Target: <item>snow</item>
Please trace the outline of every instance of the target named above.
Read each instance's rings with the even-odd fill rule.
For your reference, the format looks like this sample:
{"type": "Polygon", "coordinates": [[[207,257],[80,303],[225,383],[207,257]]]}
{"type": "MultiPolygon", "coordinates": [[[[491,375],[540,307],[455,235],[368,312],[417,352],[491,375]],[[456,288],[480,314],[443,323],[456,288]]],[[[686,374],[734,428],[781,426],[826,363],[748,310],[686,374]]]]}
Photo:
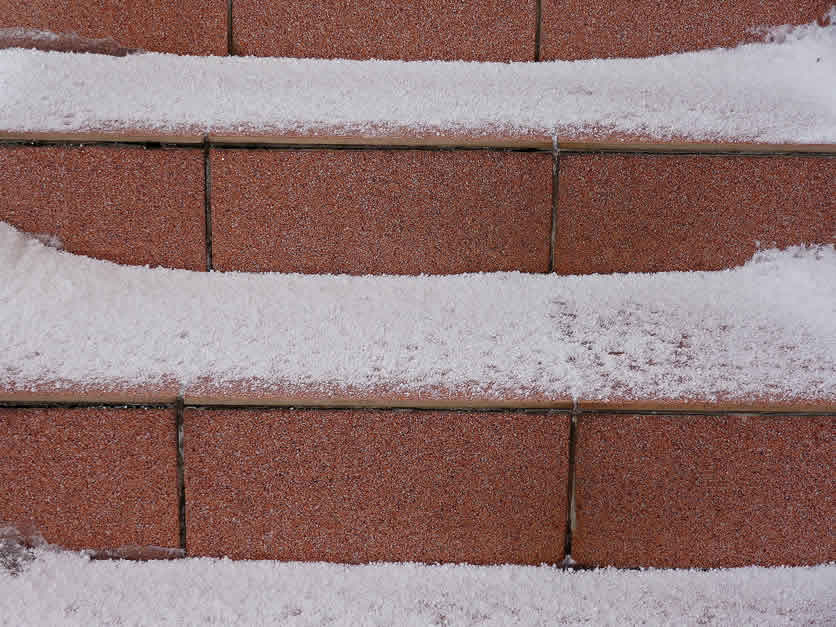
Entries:
{"type": "Polygon", "coordinates": [[[770,31],[768,42],[644,59],[620,59],[533,63],[422,62],[192,57],[143,53],[122,58],[84,54],[62,54],[18,49],[0,50],[0,130],[18,132],[60,132],[116,130],[232,134],[262,133],[355,134],[366,135],[408,133],[520,134],[543,133],[564,139],[579,136],[607,136],[620,133],[665,139],[807,143],[836,143],[836,21],[830,26],[783,27],[770,31]]]}
{"type": "Polygon", "coordinates": [[[224,273],[123,266],[58,251],[0,221],[0,389],[29,389],[45,382],[98,389],[176,381],[186,393],[205,377],[218,384],[248,381],[254,388],[374,398],[378,389],[430,398],[447,393],[481,399],[529,398],[603,400],[613,399],[784,400],[836,399],[836,250],[832,245],[760,252],[741,268],[712,272],[566,276],[507,273],[419,277],[224,273]]]}
{"type": "Polygon", "coordinates": [[[160,562],[91,561],[80,554],[43,551],[17,576],[0,570],[0,625],[19,627],[30,625],[268,625],[557,625],[585,624],[606,625],[675,625],[704,624],[765,626],[811,624],[832,625],[836,620],[836,564],[807,567],[765,569],[757,567],[708,571],[620,570],[566,571],[551,567],[383,564],[356,566],[316,563],[236,562],[226,560],[194,559],[160,562]]]}

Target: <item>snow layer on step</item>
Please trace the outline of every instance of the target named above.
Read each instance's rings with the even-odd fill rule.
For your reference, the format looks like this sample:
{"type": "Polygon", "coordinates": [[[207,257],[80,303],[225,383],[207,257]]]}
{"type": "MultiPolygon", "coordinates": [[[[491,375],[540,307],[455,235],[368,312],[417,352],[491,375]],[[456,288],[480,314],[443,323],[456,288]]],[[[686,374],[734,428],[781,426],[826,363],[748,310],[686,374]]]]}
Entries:
{"type": "Polygon", "coordinates": [[[679,625],[702,624],[770,626],[774,625],[833,624],[836,601],[836,565],[799,568],[749,568],[708,571],[564,571],[550,567],[383,564],[350,566],[316,563],[238,562],[225,560],[193,559],[170,562],[92,562],[77,554],[45,552],[16,577],[0,571],[0,624],[9,625],[226,625],[494,625],[679,625]]]}
{"type": "Polygon", "coordinates": [[[15,49],[0,52],[0,130],[43,132],[105,130],[214,132],[235,134],[275,132],[385,134],[389,132],[460,132],[468,135],[533,132],[566,135],[636,134],[662,139],[724,140],[809,143],[836,143],[836,19],[830,27],[809,26],[782,29],[772,42],[643,59],[617,59],[570,62],[514,63],[418,62],[184,57],[156,53],[117,58],[98,55],[59,54],[15,49]]]}
{"type": "Polygon", "coordinates": [[[103,387],[177,380],[185,389],[206,377],[219,384],[251,379],[268,388],[297,388],[359,395],[383,388],[398,393],[432,390],[485,399],[507,397],[607,399],[836,399],[836,251],[833,246],[762,252],[740,269],[716,272],[567,276],[510,273],[407,277],[205,273],[118,265],[58,251],[0,221],[0,388],[19,389],[49,381],[103,387]]]}

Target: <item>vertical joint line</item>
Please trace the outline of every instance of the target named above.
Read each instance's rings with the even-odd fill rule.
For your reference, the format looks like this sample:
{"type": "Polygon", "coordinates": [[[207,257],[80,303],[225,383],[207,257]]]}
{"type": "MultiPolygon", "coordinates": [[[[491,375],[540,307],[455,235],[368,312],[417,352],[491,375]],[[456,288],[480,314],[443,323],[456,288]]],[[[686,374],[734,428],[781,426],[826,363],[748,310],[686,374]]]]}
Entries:
{"type": "Polygon", "coordinates": [[[580,412],[576,404],[571,414],[569,436],[568,482],[567,489],[567,512],[566,531],[564,547],[565,560],[568,562],[571,558],[573,537],[576,527],[575,504],[576,464],[577,427],[578,419],[580,412]]]}
{"type": "Polygon", "coordinates": [[[233,32],[233,0],[227,0],[227,56],[235,56],[233,32]]]}
{"type": "Polygon", "coordinates": [[[182,396],[178,396],[175,405],[176,440],[177,450],[177,477],[178,511],[179,537],[180,547],[183,551],[185,556],[187,550],[186,535],[186,506],[185,483],[184,436],[184,401],[182,396]]]}
{"type": "Polygon", "coordinates": [[[560,152],[556,134],[553,138],[552,161],[552,202],[551,227],[549,249],[549,273],[555,272],[556,254],[557,218],[558,205],[559,183],[559,166],[560,152]]]}
{"type": "Polygon", "coordinates": [[[212,240],[212,209],[211,190],[212,186],[209,139],[207,134],[204,138],[203,146],[204,166],[204,202],[205,224],[205,239],[206,271],[213,271],[212,240]]]}
{"type": "Polygon", "coordinates": [[[535,16],[536,20],[535,29],[535,40],[534,61],[538,63],[541,59],[542,15],[542,0],[535,0],[535,16]]]}

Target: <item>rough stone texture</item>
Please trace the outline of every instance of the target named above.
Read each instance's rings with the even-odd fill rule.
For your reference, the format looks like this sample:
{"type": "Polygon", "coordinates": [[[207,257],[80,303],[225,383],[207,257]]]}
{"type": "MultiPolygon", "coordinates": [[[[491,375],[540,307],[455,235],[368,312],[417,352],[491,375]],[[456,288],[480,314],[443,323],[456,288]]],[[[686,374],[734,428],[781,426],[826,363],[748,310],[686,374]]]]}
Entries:
{"type": "Polygon", "coordinates": [[[741,265],[760,248],[784,247],[803,243],[833,243],[836,239],[836,197],[833,193],[833,181],[836,176],[836,159],[829,157],[772,156],[766,157],[734,156],[572,154],[561,156],[560,164],[555,255],[555,271],[564,274],[706,270],[716,270],[741,265]]]}
{"type": "Polygon", "coordinates": [[[188,404],[211,405],[265,405],[319,407],[357,407],[446,409],[457,408],[495,409],[512,407],[516,409],[572,409],[575,402],[570,396],[548,397],[533,390],[501,386],[494,382],[488,390],[476,384],[453,387],[430,385],[409,388],[394,381],[380,381],[373,387],[356,388],[351,386],[322,382],[306,382],[283,380],[265,380],[252,377],[220,382],[207,376],[182,388],[181,392],[188,404]]]}
{"type": "Polygon", "coordinates": [[[76,34],[70,33],[54,34],[47,31],[36,31],[25,29],[0,29],[0,49],[15,48],[34,49],[44,51],[88,53],[102,54],[112,56],[125,56],[139,51],[138,50],[126,48],[111,38],[94,39],[81,37],[76,34]]]}
{"type": "Polygon", "coordinates": [[[645,416],[606,414],[580,416],[577,434],[576,463],[576,527],[573,533],[573,559],[584,565],[679,567],[730,567],[746,565],[812,564],[836,560],[836,539],[833,522],[836,518],[836,418],[803,416],[645,416]]]}
{"type": "Polygon", "coordinates": [[[28,233],[58,236],[66,251],[125,264],[161,266],[198,270],[206,269],[203,154],[195,149],[150,150],[138,147],[0,147],[0,219],[28,233]]]}
{"type": "Polygon", "coordinates": [[[540,564],[562,560],[566,517],[569,421],[567,414],[549,414],[350,410],[186,410],[185,442],[188,548],[189,555],[239,558],[351,562],[404,561],[540,564]]]}
{"type": "Polygon", "coordinates": [[[179,546],[175,424],[174,410],[159,409],[67,408],[37,409],[0,408],[0,520],[40,532],[47,542],[71,549],[109,549],[127,546],[154,546],[175,548],[179,546]]]}
{"type": "Polygon", "coordinates": [[[74,32],[83,37],[92,38],[112,37],[123,46],[158,52],[203,55],[225,55],[227,51],[227,0],[172,2],[168,0],[76,0],[69,2],[58,0],[34,0],[23,2],[0,0],[0,28],[22,28],[52,31],[56,33],[74,32]]]}
{"type": "Polygon", "coordinates": [[[764,34],[752,31],[762,26],[809,23],[822,18],[832,4],[832,0],[794,0],[790,2],[764,2],[760,0],[735,0],[731,3],[714,0],[670,0],[662,3],[654,0],[542,0],[541,60],[623,57],[643,57],[717,47],[733,47],[739,43],[763,40],[764,34]]]}
{"type": "Polygon", "coordinates": [[[461,2],[457,0],[419,0],[411,2],[396,0],[324,0],[314,3],[303,0],[235,0],[233,7],[234,52],[243,55],[334,58],[423,60],[428,59],[488,61],[534,61],[537,5],[534,0],[483,0],[479,2],[461,2]]]}
{"type": "Polygon", "coordinates": [[[213,240],[213,267],[220,270],[369,274],[442,274],[481,271],[512,271],[543,272],[548,270],[551,220],[551,155],[535,153],[481,151],[348,150],[275,151],[214,150],[211,159],[213,240]]]}
{"type": "Polygon", "coordinates": [[[142,384],[128,384],[123,382],[94,384],[76,381],[44,379],[30,382],[3,382],[0,386],[0,402],[15,403],[97,403],[154,404],[173,403],[181,393],[183,387],[173,378],[167,377],[160,381],[142,384]]]}

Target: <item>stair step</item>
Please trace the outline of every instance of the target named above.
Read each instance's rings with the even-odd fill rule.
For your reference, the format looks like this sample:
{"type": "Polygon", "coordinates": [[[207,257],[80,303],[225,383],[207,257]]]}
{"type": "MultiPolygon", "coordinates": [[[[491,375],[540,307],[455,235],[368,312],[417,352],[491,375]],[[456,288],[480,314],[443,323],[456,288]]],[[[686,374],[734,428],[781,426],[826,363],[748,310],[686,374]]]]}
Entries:
{"type": "Polygon", "coordinates": [[[175,7],[158,0],[128,7],[114,0],[77,0],[69,7],[51,0],[17,4],[7,7],[0,25],[78,33],[86,37],[113,37],[126,47],[183,54],[231,54],[269,56],[399,59],[437,59],[499,62],[617,57],[644,57],[762,40],[769,25],[827,23],[829,3],[813,0],[776,3],[742,0],[719,10],[713,0],[661,5],[656,0],[604,1],[586,2],[559,0],[493,0],[489,2],[467,3],[439,0],[417,4],[365,0],[352,4],[349,11],[341,0],[323,0],[314,5],[302,0],[271,1],[252,0],[185,2],[175,7]]]}
{"type": "Polygon", "coordinates": [[[569,548],[575,565],[588,566],[716,568],[745,565],[797,565],[829,562],[836,556],[829,532],[833,509],[834,415],[653,415],[492,412],[100,407],[0,408],[0,482],[0,513],[9,521],[65,548],[91,550],[99,557],[171,558],[177,554],[299,561],[325,560],[342,562],[403,561],[494,563],[560,563],[569,548]]]}
{"type": "Polygon", "coordinates": [[[87,146],[30,146],[0,145],[0,188],[9,190],[0,204],[0,219],[29,233],[56,236],[68,252],[129,264],[200,270],[370,274],[442,274],[501,271],[572,274],[723,269],[741,265],[760,248],[835,243],[836,203],[829,184],[836,176],[836,158],[822,155],[744,155],[542,152],[491,150],[294,149],[280,150],[224,148],[155,150],[119,145],[87,146]]]}
{"type": "Polygon", "coordinates": [[[440,62],[418,63],[374,61],[185,57],[143,54],[118,57],[90,54],[62,54],[16,49],[0,51],[5,87],[0,103],[0,131],[10,138],[29,133],[63,136],[81,133],[114,137],[184,136],[188,142],[205,135],[214,141],[301,141],[319,136],[329,141],[371,143],[400,141],[421,144],[516,146],[531,143],[550,150],[554,142],[659,143],[836,144],[831,109],[829,79],[836,72],[830,29],[819,29],[780,45],[764,44],[665,57],[529,64],[440,62]],[[790,100],[786,93],[804,94],[790,100]]]}
{"type": "Polygon", "coordinates": [[[92,386],[92,393],[115,394],[147,386],[176,387],[188,402],[212,403],[407,406],[424,403],[445,407],[559,407],[574,403],[672,403],[687,407],[717,406],[816,409],[831,407],[834,399],[833,303],[836,254],[832,246],[765,253],[732,271],[578,276],[507,274],[469,274],[439,277],[368,277],[188,272],[125,266],[66,254],[0,223],[0,243],[3,301],[15,304],[5,312],[5,334],[13,339],[2,354],[3,394],[7,399],[51,388],[60,394],[92,386]]]}

